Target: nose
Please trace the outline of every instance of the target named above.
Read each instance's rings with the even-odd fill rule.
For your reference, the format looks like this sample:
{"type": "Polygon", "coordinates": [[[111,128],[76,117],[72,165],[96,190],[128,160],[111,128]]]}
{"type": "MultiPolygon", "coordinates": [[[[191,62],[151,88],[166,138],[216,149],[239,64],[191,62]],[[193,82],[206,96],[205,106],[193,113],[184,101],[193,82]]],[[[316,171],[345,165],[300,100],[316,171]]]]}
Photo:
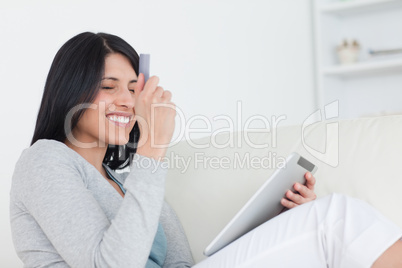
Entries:
{"type": "Polygon", "coordinates": [[[135,100],[134,94],[130,92],[131,91],[127,88],[120,88],[118,96],[115,102],[115,105],[123,107],[127,107],[125,108],[130,109],[134,108],[135,100]]]}

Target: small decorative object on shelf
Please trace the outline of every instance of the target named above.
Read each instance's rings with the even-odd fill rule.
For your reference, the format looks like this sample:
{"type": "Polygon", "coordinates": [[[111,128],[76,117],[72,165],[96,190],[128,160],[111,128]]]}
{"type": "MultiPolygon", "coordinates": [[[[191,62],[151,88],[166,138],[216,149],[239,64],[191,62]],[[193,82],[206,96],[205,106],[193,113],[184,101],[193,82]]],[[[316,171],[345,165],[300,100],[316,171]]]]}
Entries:
{"type": "Polygon", "coordinates": [[[351,41],[344,40],[342,44],[337,47],[337,51],[339,62],[342,64],[351,64],[357,62],[359,57],[360,47],[359,43],[355,40],[349,40],[351,41]]]}

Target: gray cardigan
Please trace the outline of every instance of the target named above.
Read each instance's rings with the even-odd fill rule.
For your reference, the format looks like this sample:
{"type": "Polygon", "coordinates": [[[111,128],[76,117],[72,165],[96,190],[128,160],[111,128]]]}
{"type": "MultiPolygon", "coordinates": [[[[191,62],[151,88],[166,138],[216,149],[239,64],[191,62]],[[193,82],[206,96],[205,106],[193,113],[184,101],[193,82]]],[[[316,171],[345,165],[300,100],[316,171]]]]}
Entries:
{"type": "Polygon", "coordinates": [[[15,167],[10,197],[10,216],[13,240],[18,255],[26,267],[72,267],[76,268],[105,267],[123,268],[128,267],[144,267],[149,255],[159,220],[162,225],[166,235],[168,246],[166,259],[163,267],[190,267],[193,262],[187,241],[182,228],[174,212],[164,201],[164,185],[167,169],[160,164],[158,168],[141,166],[141,162],[155,161],[137,154],[131,173],[125,175],[113,173],[115,177],[123,183],[126,193],[123,199],[116,191],[93,166],[78,154],[63,143],[52,140],[40,140],[23,152],[15,167]]]}

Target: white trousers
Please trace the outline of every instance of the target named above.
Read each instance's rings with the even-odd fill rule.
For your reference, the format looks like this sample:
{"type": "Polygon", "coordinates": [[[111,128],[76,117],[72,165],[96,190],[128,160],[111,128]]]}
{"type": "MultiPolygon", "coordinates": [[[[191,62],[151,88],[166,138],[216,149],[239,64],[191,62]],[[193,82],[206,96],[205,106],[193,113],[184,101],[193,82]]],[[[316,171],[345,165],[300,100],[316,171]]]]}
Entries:
{"type": "Polygon", "coordinates": [[[371,267],[377,258],[389,247],[402,237],[402,230],[363,201],[337,194],[328,196],[292,209],[263,224],[203,261],[195,265],[194,268],[241,268],[250,267],[254,268],[265,267],[283,268],[290,267],[304,267],[308,268],[339,267],[346,268],[371,267]]]}

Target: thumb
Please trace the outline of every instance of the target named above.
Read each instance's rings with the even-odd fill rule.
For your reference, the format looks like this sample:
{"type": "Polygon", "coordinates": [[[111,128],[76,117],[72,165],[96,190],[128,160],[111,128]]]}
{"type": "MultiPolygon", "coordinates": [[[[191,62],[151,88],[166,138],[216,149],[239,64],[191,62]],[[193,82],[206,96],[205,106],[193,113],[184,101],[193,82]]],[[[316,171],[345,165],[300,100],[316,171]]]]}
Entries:
{"type": "Polygon", "coordinates": [[[140,73],[138,77],[135,90],[135,93],[138,97],[138,93],[139,94],[143,91],[145,84],[145,79],[144,74],[140,73]]]}
{"type": "Polygon", "coordinates": [[[311,189],[309,190],[314,190],[315,180],[315,179],[311,173],[310,172],[306,172],[305,176],[306,180],[306,184],[307,188],[311,189]]]}

